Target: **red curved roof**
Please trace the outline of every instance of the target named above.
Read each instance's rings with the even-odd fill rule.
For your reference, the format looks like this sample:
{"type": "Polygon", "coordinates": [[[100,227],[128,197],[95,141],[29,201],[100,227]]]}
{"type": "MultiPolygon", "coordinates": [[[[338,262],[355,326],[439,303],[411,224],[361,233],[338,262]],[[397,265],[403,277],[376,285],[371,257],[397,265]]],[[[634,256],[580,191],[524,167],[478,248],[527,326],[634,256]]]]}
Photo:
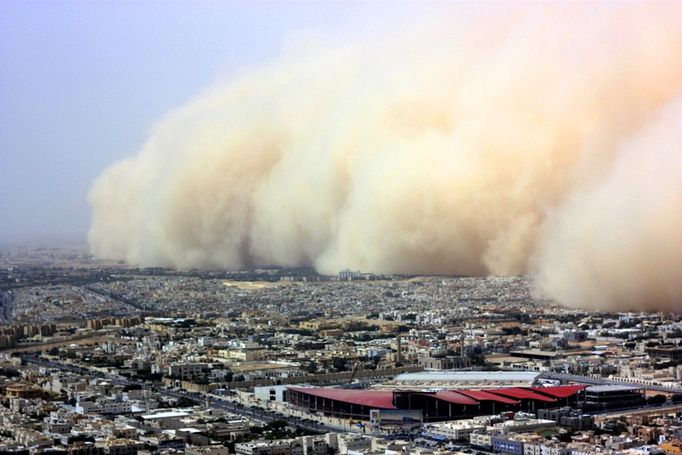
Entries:
{"type": "Polygon", "coordinates": [[[517,387],[511,388],[504,388],[489,390],[488,391],[495,394],[504,396],[519,400],[522,399],[527,399],[540,401],[547,402],[557,402],[556,398],[550,397],[546,395],[541,394],[528,389],[517,387]]]}
{"type": "MultiPolygon", "coordinates": [[[[554,402],[558,399],[573,396],[586,387],[585,385],[567,385],[563,386],[521,388],[517,387],[482,390],[442,390],[435,393],[419,393],[424,395],[428,395],[447,402],[462,405],[475,405],[483,401],[492,401],[507,404],[519,404],[521,399],[526,399],[547,402],[554,402]]],[[[290,390],[310,395],[337,401],[380,409],[398,409],[393,403],[393,391],[344,389],[315,387],[288,387],[290,390]]]]}
{"type": "Polygon", "coordinates": [[[477,405],[478,401],[470,397],[456,391],[451,391],[443,390],[441,391],[437,391],[435,395],[437,398],[451,403],[463,405],[477,405]]]}
{"type": "Polygon", "coordinates": [[[460,390],[459,392],[472,398],[478,401],[493,401],[508,404],[518,404],[520,401],[506,397],[482,390],[460,390]]]}
{"type": "Polygon", "coordinates": [[[397,409],[393,403],[393,392],[389,391],[363,390],[326,388],[302,387],[288,387],[288,389],[301,393],[328,399],[340,401],[351,404],[361,405],[379,409],[397,409]]]}
{"type": "Polygon", "coordinates": [[[576,394],[580,391],[587,387],[586,385],[565,385],[563,386],[539,387],[530,387],[533,391],[556,398],[566,398],[572,396],[576,394]]]}

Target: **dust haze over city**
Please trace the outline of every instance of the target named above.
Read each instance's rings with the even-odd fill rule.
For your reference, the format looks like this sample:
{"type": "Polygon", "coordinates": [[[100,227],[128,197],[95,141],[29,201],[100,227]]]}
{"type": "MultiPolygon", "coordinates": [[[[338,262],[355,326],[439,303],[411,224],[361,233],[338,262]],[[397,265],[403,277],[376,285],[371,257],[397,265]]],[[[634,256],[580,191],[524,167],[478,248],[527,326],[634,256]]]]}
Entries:
{"type": "Polygon", "coordinates": [[[8,0],[0,8],[0,453],[271,455],[677,454],[682,447],[682,2],[374,2],[256,1],[25,2],[8,0]]]}
{"type": "Polygon", "coordinates": [[[682,57],[682,25],[679,5],[565,5],[538,7],[500,7],[501,11],[483,11],[462,21],[455,5],[437,17],[426,15],[409,28],[388,29],[370,42],[358,39],[332,46],[293,42],[277,60],[213,86],[158,121],[138,153],[107,168],[96,181],[88,198],[94,210],[89,242],[94,255],[136,265],[187,268],[237,268],[272,265],[291,267],[309,266],[329,275],[348,268],[377,273],[470,275],[475,276],[537,273],[544,292],[562,303],[578,307],[676,309],[682,298],[682,57]]]}

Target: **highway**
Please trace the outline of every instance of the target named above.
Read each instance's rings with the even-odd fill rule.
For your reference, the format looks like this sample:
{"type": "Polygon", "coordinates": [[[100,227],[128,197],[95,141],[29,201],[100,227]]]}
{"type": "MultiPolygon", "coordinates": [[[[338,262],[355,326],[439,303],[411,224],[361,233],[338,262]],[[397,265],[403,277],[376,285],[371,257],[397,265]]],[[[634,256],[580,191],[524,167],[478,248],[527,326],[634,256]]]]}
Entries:
{"type": "Polygon", "coordinates": [[[682,393],[682,388],[665,387],[661,386],[648,385],[632,382],[615,380],[606,378],[596,378],[588,376],[559,373],[547,373],[549,372],[540,374],[540,378],[547,379],[559,380],[563,383],[570,382],[575,382],[596,385],[618,385],[633,386],[648,390],[660,392],[673,393],[682,393]]]}
{"type": "Polygon", "coordinates": [[[152,310],[152,309],[138,303],[133,300],[121,295],[116,294],[112,292],[108,292],[99,289],[91,285],[87,285],[82,288],[94,294],[109,298],[134,308],[141,311],[152,310]]]}

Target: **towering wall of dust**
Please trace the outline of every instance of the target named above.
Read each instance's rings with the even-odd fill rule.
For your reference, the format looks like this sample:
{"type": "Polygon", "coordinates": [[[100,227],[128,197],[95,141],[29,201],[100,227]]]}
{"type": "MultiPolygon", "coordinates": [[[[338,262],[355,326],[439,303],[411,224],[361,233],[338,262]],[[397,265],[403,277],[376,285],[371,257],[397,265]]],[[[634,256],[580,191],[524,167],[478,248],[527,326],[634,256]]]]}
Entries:
{"type": "Polygon", "coordinates": [[[671,3],[657,6],[628,4],[564,6],[540,10],[512,9],[462,25],[455,15],[423,21],[412,30],[389,33],[381,39],[328,49],[319,46],[286,53],[275,63],[208,91],[160,120],[137,155],[110,167],[97,179],[89,197],[94,213],[89,239],[94,254],[139,265],[234,268],[263,264],[290,266],[310,265],[327,274],[346,268],[378,272],[477,274],[537,273],[545,293],[565,304],[619,308],[636,307],[682,309],[682,8],[671,3]]]}

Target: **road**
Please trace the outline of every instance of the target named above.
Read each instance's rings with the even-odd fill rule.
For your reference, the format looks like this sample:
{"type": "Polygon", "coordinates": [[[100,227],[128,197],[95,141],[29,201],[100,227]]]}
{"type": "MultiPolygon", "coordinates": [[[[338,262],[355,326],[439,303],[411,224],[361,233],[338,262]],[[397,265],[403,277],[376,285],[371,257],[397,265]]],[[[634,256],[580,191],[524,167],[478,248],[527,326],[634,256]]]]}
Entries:
{"type": "Polygon", "coordinates": [[[89,292],[101,296],[106,297],[124,304],[132,307],[138,310],[143,311],[151,310],[151,309],[133,300],[112,292],[104,291],[90,285],[87,285],[82,288],[89,292]]]}
{"type": "Polygon", "coordinates": [[[639,387],[639,388],[653,391],[671,393],[682,393],[682,388],[676,388],[659,386],[645,385],[632,382],[622,381],[605,378],[596,378],[587,376],[559,373],[542,373],[541,378],[560,380],[563,382],[576,382],[594,385],[622,385],[639,387]]]}
{"type": "MultiPolygon", "coordinates": [[[[246,417],[266,423],[278,420],[285,420],[293,431],[298,428],[310,431],[319,432],[331,432],[340,431],[340,429],[329,425],[323,424],[314,420],[284,415],[284,414],[261,408],[250,407],[213,395],[208,395],[209,407],[221,409],[236,415],[246,417]]],[[[149,383],[126,378],[118,375],[108,374],[68,363],[52,361],[35,356],[21,355],[22,361],[34,365],[102,378],[113,384],[125,386],[130,385],[136,385],[149,390],[149,383]]],[[[207,395],[203,393],[194,393],[178,390],[173,390],[160,386],[156,386],[160,395],[179,399],[184,398],[190,400],[197,404],[202,404],[206,402],[207,395]]]]}
{"type": "Polygon", "coordinates": [[[671,404],[666,403],[656,406],[649,406],[645,408],[636,409],[618,410],[613,410],[600,414],[606,416],[615,417],[633,415],[644,415],[653,413],[658,414],[663,414],[676,413],[682,411],[682,405],[678,404],[671,404]]]}
{"type": "Polygon", "coordinates": [[[44,351],[53,347],[67,346],[71,344],[85,344],[96,343],[102,341],[106,341],[113,332],[112,330],[105,330],[107,331],[94,332],[74,335],[69,337],[58,339],[51,339],[51,341],[30,343],[31,344],[22,343],[17,346],[2,348],[0,350],[11,353],[44,351]]]}

